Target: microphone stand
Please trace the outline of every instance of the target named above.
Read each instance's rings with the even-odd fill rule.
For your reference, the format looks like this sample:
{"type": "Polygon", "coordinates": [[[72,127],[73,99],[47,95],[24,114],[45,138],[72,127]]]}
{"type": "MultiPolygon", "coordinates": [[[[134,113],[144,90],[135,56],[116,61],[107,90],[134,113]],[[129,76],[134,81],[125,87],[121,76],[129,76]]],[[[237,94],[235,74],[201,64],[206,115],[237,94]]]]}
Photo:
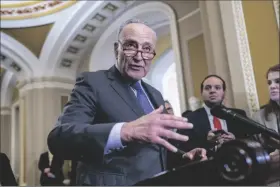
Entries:
{"type": "Polygon", "coordinates": [[[246,124],[252,128],[253,128],[259,132],[257,133],[265,134],[263,135],[269,136],[280,141],[280,134],[273,130],[268,128],[267,127],[252,120],[244,117],[229,109],[219,106],[214,106],[211,110],[211,114],[217,117],[224,119],[232,119],[237,120],[241,122],[246,124]]]}

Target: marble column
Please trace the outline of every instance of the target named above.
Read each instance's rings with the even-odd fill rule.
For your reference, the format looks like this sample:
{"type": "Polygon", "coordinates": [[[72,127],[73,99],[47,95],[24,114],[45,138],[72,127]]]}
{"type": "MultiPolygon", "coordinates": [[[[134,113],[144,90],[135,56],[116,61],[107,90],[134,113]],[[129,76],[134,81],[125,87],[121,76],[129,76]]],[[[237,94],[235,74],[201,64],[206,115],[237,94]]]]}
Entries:
{"type": "Polygon", "coordinates": [[[9,158],[10,160],[11,154],[11,111],[9,107],[1,107],[1,116],[0,133],[0,142],[1,140],[0,147],[0,151],[6,154],[9,158]]]}
{"type": "Polygon", "coordinates": [[[233,90],[234,105],[239,108],[246,110],[249,116],[255,111],[259,108],[259,104],[253,67],[249,43],[247,35],[247,31],[244,17],[243,10],[242,1],[217,1],[220,6],[220,10],[222,17],[222,24],[224,29],[224,35],[226,46],[225,48],[227,52],[229,69],[229,76],[231,76],[231,86],[233,90]]]}
{"type": "Polygon", "coordinates": [[[225,101],[227,106],[234,106],[232,83],[228,61],[228,58],[226,49],[226,45],[224,35],[222,20],[219,1],[199,1],[199,5],[201,12],[201,19],[204,36],[206,54],[209,74],[216,74],[220,76],[226,81],[227,89],[225,97],[225,101]]]}
{"type": "Polygon", "coordinates": [[[35,79],[19,83],[18,87],[20,98],[20,120],[21,148],[20,181],[20,185],[39,185],[40,172],[38,169],[38,163],[40,154],[48,150],[47,145],[47,137],[49,133],[54,126],[57,119],[61,112],[63,97],[67,98],[73,88],[73,82],[69,81],[51,78],[53,79],[35,79]]]}

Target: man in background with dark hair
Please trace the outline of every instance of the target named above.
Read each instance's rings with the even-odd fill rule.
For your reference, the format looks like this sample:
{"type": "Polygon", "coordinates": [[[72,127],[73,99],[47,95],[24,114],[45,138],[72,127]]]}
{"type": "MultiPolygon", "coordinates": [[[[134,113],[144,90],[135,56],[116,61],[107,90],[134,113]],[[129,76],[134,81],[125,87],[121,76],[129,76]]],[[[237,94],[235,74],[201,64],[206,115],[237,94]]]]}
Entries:
{"type": "Polygon", "coordinates": [[[41,172],[40,180],[40,184],[43,186],[62,186],[64,178],[62,170],[63,164],[63,159],[58,158],[57,156],[53,156],[50,152],[46,151],[40,155],[39,164],[38,162],[38,167],[41,172]]]}
{"type": "Polygon", "coordinates": [[[168,100],[166,100],[164,101],[165,107],[165,108],[168,114],[174,115],[174,111],[172,106],[168,100]]]}
{"type": "MultiPolygon", "coordinates": [[[[210,112],[211,108],[216,105],[222,105],[225,96],[226,86],[225,81],[220,77],[216,75],[209,75],[202,81],[201,86],[201,95],[204,103],[202,107],[192,112],[186,114],[183,116],[187,118],[191,124],[193,122],[194,128],[189,130],[179,130],[178,132],[189,136],[190,140],[185,143],[179,143],[179,147],[184,150],[187,150],[197,146],[206,148],[210,153],[212,152],[208,150],[215,150],[216,146],[228,141],[233,140],[237,137],[240,138],[246,136],[246,131],[239,122],[232,120],[226,120],[220,119],[214,116],[210,112]]],[[[245,111],[238,109],[230,109],[244,116],[246,116],[245,111]]]]}
{"type": "Polygon", "coordinates": [[[15,178],[11,167],[9,158],[6,155],[6,154],[0,152],[0,186],[16,186],[18,185],[15,178]]]}

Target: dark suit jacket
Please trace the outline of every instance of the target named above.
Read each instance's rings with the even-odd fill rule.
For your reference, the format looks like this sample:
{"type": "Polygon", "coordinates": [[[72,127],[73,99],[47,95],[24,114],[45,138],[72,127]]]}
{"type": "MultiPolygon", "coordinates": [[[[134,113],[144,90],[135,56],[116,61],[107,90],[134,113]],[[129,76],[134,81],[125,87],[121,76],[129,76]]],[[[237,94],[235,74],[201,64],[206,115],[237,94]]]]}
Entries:
{"type": "MultiPolygon", "coordinates": [[[[119,122],[130,122],[144,115],[144,111],[138,103],[136,98],[128,83],[121,75],[114,65],[110,70],[91,72],[87,72],[78,77],[74,88],[71,95],[71,99],[65,107],[63,113],[59,118],[56,126],[50,133],[48,139],[49,150],[55,155],[56,154],[68,160],[79,160],[77,168],[77,185],[131,185],[141,180],[151,177],[165,169],[166,152],[160,147],[154,144],[132,143],[123,149],[114,151],[108,155],[104,155],[104,149],[106,145],[110,131],[115,124],[119,122]]],[[[142,81],[143,86],[155,108],[164,105],[164,101],[159,91],[142,81]]]]}
{"type": "MultiPolygon", "coordinates": [[[[180,130],[177,132],[188,135],[190,139],[187,143],[188,144],[181,144],[181,148],[185,150],[191,149],[197,147],[202,147],[208,149],[210,145],[207,142],[207,135],[210,130],[211,130],[211,126],[209,120],[206,110],[204,108],[200,108],[195,111],[187,114],[184,117],[188,118],[189,122],[193,123],[194,127],[193,129],[189,130],[180,130]]],[[[247,137],[248,133],[247,126],[243,124],[236,120],[226,120],[228,131],[232,133],[237,137],[235,138],[243,138],[247,137]]],[[[241,115],[246,117],[246,115],[245,111],[239,109],[235,109],[231,108],[231,110],[241,115]]]]}
{"type": "Polygon", "coordinates": [[[77,161],[76,160],[72,160],[71,163],[71,171],[69,172],[70,186],[76,186],[76,175],[77,165],[77,161]]]}
{"type": "Polygon", "coordinates": [[[10,161],[6,155],[7,154],[1,153],[0,154],[0,184],[3,186],[16,186],[18,185],[14,176],[12,169],[10,165],[10,161]]]}
{"type": "Polygon", "coordinates": [[[64,178],[62,170],[63,164],[64,161],[58,157],[54,155],[52,159],[51,165],[49,165],[49,159],[48,152],[45,152],[40,155],[38,166],[38,167],[41,172],[40,180],[40,184],[43,186],[62,185],[63,183],[64,178]],[[46,168],[50,168],[50,172],[54,174],[56,178],[55,179],[51,178],[50,178],[44,173],[44,169],[46,168]]]}
{"type": "MultiPolygon", "coordinates": [[[[172,143],[182,150],[187,151],[200,147],[201,148],[206,148],[208,157],[211,157],[213,153],[210,149],[213,145],[210,144],[207,140],[207,135],[210,130],[211,130],[211,126],[209,120],[206,110],[204,108],[200,108],[196,110],[185,115],[184,115],[188,120],[188,121],[194,125],[193,129],[183,130],[178,130],[177,132],[181,134],[183,134],[189,136],[189,141],[187,142],[183,142],[173,141],[172,143]]],[[[242,124],[240,121],[234,120],[226,120],[228,131],[234,134],[236,138],[245,138],[252,134],[252,129],[249,129],[246,124],[242,124]]],[[[174,167],[182,165],[185,161],[181,159],[182,158],[177,155],[171,154],[169,154],[168,165],[168,167],[174,167]]],[[[238,109],[230,109],[237,113],[246,117],[246,115],[245,111],[238,109]]]]}

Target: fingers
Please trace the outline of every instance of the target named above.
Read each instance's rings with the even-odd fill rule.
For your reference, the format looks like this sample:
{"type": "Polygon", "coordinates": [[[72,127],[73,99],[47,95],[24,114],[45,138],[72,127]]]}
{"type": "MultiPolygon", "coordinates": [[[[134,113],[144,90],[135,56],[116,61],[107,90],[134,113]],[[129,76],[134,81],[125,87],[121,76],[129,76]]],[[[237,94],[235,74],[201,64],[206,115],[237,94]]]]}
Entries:
{"type": "Polygon", "coordinates": [[[45,168],[44,171],[44,173],[46,173],[50,172],[50,168],[45,168]]]}
{"type": "Polygon", "coordinates": [[[163,125],[161,126],[171,128],[182,129],[191,129],[193,128],[193,124],[191,123],[184,122],[180,121],[166,120],[162,120],[161,122],[160,120],[160,125],[163,125]]]}
{"type": "Polygon", "coordinates": [[[169,138],[167,139],[172,139],[182,141],[188,141],[189,139],[189,137],[184,135],[182,135],[178,133],[174,132],[170,130],[164,129],[163,129],[159,132],[159,136],[169,138]]]}
{"type": "Polygon", "coordinates": [[[207,160],[206,150],[202,148],[196,148],[183,155],[183,158],[187,158],[191,160],[200,159],[198,160],[204,161],[202,160],[207,160]]]}
{"type": "Polygon", "coordinates": [[[216,141],[218,138],[218,136],[217,136],[211,131],[210,130],[207,136],[207,140],[210,141],[216,141]]]}
{"type": "Polygon", "coordinates": [[[182,157],[185,158],[190,159],[188,160],[193,160],[194,156],[194,154],[190,152],[185,153],[182,157]]]}
{"type": "Polygon", "coordinates": [[[151,114],[161,114],[162,113],[164,108],[162,104],[161,106],[150,113],[151,114]]]}
{"type": "Polygon", "coordinates": [[[160,106],[159,108],[155,110],[151,113],[149,115],[150,117],[152,113],[153,116],[155,116],[149,119],[153,121],[154,122],[157,118],[159,125],[165,126],[170,128],[183,129],[189,129],[193,128],[193,125],[191,123],[187,123],[187,118],[177,116],[168,114],[162,114],[161,113],[163,110],[163,106],[160,106]],[[156,114],[160,114],[161,115],[156,116],[154,115],[156,114]]]}
{"type": "Polygon", "coordinates": [[[161,114],[160,117],[161,120],[171,120],[178,121],[187,122],[188,120],[188,119],[183,117],[167,114],[161,114]]]}
{"type": "Polygon", "coordinates": [[[197,148],[200,149],[201,155],[204,159],[206,157],[207,159],[207,153],[206,149],[202,148],[197,148]]]}
{"type": "Polygon", "coordinates": [[[217,130],[210,130],[208,133],[209,138],[210,137],[214,137],[215,135],[215,133],[213,133],[217,130]]]}
{"type": "Polygon", "coordinates": [[[208,159],[208,157],[206,156],[204,157],[202,157],[201,161],[204,161],[208,159]]]}
{"type": "Polygon", "coordinates": [[[235,139],[235,137],[233,136],[225,135],[223,136],[222,134],[221,138],[224,139],[235,139]]]}
{"type": "Polygon", "coordinates": [[[47,177],[54,178],[55,178],[55,175],[51,173],[46,174],[49,176],[47,177]]]}
{"type": "Polygon", "coordinates": [[[158,138],[155,138],[155,143],[159,144],[163,146],[170,151],[175,153],[176,152],[179,150],[174,146],[164,139],[160,137],[156,137],[158,138]]]}
{"type": "Polygon", "coordinates": [[[229,134],[223,134],[221,137],[222,139],[227,140],[234,140],[235,138],[235,136],[231,133],[227,133],[229,134]]]}

